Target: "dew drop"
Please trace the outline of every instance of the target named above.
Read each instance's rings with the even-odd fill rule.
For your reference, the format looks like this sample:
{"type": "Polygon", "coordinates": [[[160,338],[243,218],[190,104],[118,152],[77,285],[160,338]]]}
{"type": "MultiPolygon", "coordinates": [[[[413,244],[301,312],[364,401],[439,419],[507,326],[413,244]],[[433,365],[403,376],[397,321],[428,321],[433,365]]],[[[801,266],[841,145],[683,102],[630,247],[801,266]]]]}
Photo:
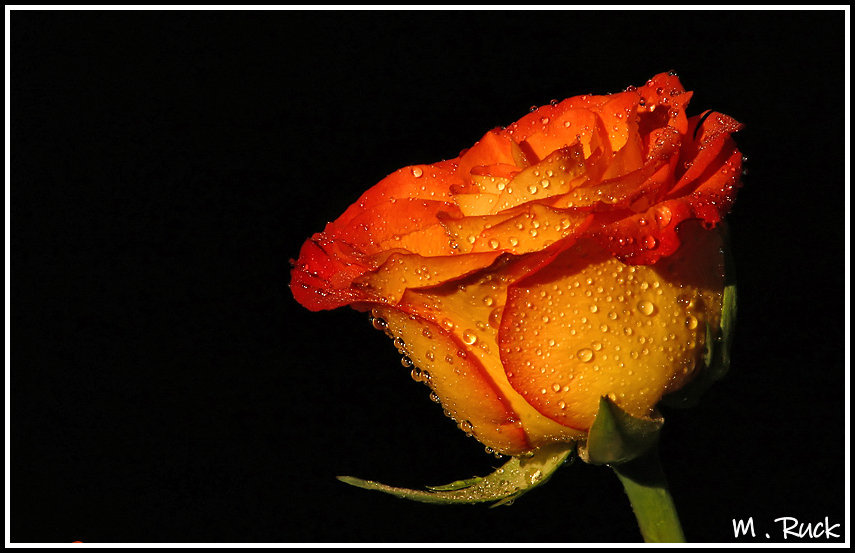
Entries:
{"type": "Polygon", "coordinates": [[[650,250],[654,249],[658,246],[658,242],[656,238],[651,235],[646,235],[642,240],[642,244],[646,249],[650,250]]]}
{"type": "Polygon", "coordinates": [[[498,248],[500,244],[498,240],[494,239],[490,239],[492,240],[489,240],[489,245],[491,249],[496,249],[498,248]]]}
{"type": "Polygon", "coordinates": [[[492,310],[488,318],[490,326],[494,328],[498,328],[501,322],[502,314],[502,308],[499,307],[492,310]]]}
{"type": "Polygon", "coordinates": [[[697,328],[698,324],[698,319],[691,315],[686,318],[686,325],[689,329],[693,329],[697,328]]]}
{"type": "Polygon", "coordinates": [[[388,323],[383,319],[378,317],[374,317],[371,322],[373,327],[378,330],[383,330],[387,329],[388,325],[388,323]]]}
{"type": "Polygon", "coordinates": [[[661,227],[665,227],[670,223],[672,216],[671,210],[668,206],[662,205],[656,209],[655,216],[657,222],[661,227]]]}
{"type": "Polygon", "coordinates": [[[583,348],[577,351],[577,356],[579,360],[586,363],[591,361],[593,359],[594,353],[590,348],[583,348]]]}
{"type": "Polygon", "coordinates": [[[638,311],[647,316],[653,315],[655,310],[655,305],[648,301],[642,301],[637,304],[638,311]]]}
{"type": "Polygon", "coordinates": [[[421,168],[417,167],[413,167],[412,170],[412,174],[415,178],[419,178],[423,175],[423,171],[421,168]]]}
{"type": "Polygon", "coordinates": [[[462,336],[464,343],[468,345],[472,345],[476,343],[477,337],[475,333],[471,330],[468,329],[463,332],[462,336]]]}

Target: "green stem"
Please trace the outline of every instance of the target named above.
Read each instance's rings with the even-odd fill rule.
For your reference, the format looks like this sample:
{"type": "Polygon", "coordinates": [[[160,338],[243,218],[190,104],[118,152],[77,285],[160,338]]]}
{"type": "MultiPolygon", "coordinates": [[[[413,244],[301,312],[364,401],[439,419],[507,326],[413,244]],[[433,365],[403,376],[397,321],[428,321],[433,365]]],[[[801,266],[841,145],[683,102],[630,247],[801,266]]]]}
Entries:
{"type": "Polygon", "coordinates": [[[669,491],[656,446],[654,446],[640,458],[612,467],[623,485],[631,504],[645,542],[652,543],[684,543],[685,539],[674,504],[669,491]]]}

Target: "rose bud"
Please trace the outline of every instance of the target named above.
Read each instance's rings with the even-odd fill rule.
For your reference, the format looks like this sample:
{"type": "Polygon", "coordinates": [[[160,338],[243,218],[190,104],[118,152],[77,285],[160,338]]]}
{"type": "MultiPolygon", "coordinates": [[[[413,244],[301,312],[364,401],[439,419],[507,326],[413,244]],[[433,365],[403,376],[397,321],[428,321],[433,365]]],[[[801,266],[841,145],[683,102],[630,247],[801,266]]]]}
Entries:
{"type": "Polygon", "coordinates": [[[673,74],[659,74],[644,85],[615,94],[578,96],[539,108],[507,127],[493,129],[455,159],[399,169],[368,190],[348,210],[305,243],[291,273],[294,298],[313,311],[349,305],[372,313],[376,327],[385,329],[395,340],[415,378],[428,384],[448,415],[492,451],[518,456],[550,443],[585,439],[604,396],[631,416],[648,417],[663,396],[686,385],[700,370],[711,328],[715,336],[721,320],[724,271],[722,240],[717,226],[732,205],[740,182],[742,157],[730,135],[742,126],[725,114],[710,112],[687,118],[685,110],[691,96],[673,74]]]}

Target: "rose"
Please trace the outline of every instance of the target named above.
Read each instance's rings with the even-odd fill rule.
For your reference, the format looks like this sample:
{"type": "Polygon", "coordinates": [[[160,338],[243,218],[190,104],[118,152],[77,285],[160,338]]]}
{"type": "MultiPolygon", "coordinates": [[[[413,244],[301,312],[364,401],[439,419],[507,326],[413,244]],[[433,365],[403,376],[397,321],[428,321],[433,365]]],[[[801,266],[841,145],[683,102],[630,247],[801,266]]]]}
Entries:
{"type": "Polygon", "coordinates": [[[640,87],[616,94],[579,96],[538,108],[508,127],[493,129],[456,159],[399,169],[368,190],[336,220],[306,242],[293,268],[291,287],[297,301],[313,311],[347,305],[371,311],[375,325],[394,337],[407,365],[414,364],[413,377],[428,383],[450,417],[492,450],[516,456],[551,442],[582,439],[594,420],[600,398],[606,396],[632,416],[647,416],[664,394],[677,390],[692,378],[703,352],[708,327],[716,329],[720,319],[723,283],[722,244],[716,226],[732,205],[740,180],[742,158],[730,135],[742,126],[727,115],[709,112],[688,119],[684,110],[691,96],[673,74],[659,74],[640,87]]]}

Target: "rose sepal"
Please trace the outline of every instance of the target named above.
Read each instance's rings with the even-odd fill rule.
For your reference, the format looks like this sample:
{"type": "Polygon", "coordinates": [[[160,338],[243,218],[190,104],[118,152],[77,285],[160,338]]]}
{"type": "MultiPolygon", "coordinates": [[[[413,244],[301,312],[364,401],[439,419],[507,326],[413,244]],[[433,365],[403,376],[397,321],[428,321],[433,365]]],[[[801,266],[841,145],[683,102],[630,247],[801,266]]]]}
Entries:
{"type": "Polygon", "coordinates": [[[641,456],[657,443],[664,420],[657,412],[651,417],[636,417],[623,410],[607,396],[603,396],[600,400],[597,414],[589,431],[587,440],[579,444],[578,449],[579,457],[587,463],[597,465],[616,465],[630,461],[641,456]]]}
{"type": "Polygon", "coordinates": [[[566,443],[555,443],[538,448],[531,456],[513,457],[503,465],[487,476],[469,478],[438,486],[427,486],[427,490],[417,490],[390,486],[376,482],[348,476],[338,476],[338,480],[350,485],[369,490],[379,491],[400,498],[419,502],[437,504],[470,504],[488,502],[495,502],[491,507],[509,504],[520,496],[545,483],[559,467],[567,461],[574,449],[574,444],[566,443]]]}

